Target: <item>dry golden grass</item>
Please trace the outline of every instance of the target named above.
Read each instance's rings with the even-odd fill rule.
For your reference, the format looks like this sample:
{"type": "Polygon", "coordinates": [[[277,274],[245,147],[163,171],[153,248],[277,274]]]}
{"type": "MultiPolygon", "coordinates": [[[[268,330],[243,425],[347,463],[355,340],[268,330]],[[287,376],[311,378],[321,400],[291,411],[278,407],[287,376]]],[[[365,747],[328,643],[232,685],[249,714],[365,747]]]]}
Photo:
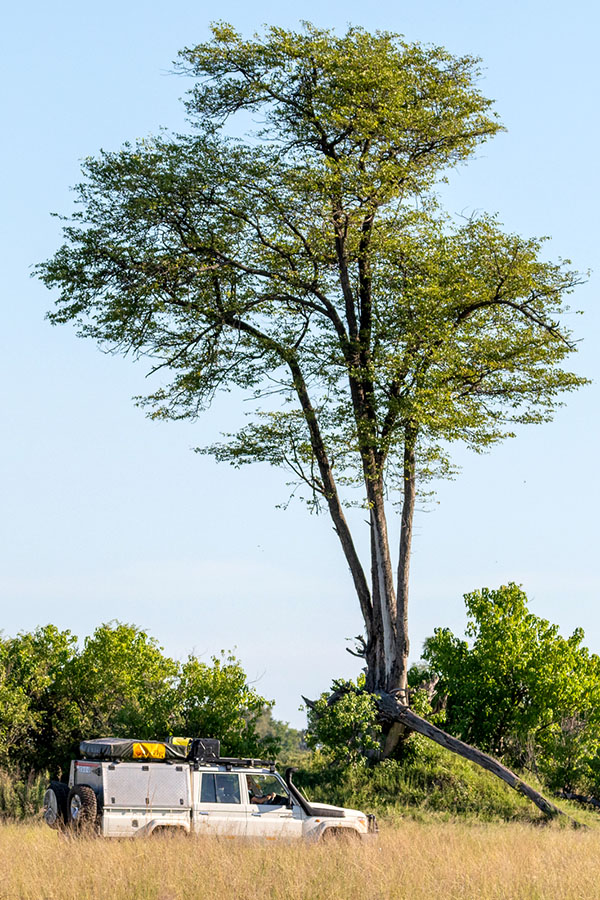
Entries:
{"type": "Polygon", "coordinates": [[[390,900],[430,898],[458,898],[499,900],[545,898],[600,898],[600,831],[576,831],[520,825],[425,824],[409,822],[383,829],[379,836],[362,845],[328,843],[323,845],[252,843],[179,837],[124,841],[111,841],[95,838],[68,840],[42,825],[0,825],[0,899],[5,900],[242,900],[390,900]]]}

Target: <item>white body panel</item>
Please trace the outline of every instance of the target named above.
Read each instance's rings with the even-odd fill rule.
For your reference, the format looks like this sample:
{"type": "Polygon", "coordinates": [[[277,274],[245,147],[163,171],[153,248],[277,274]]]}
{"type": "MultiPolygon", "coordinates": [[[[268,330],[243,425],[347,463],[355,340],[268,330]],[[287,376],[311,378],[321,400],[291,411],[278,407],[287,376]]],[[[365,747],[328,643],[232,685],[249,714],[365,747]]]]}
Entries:
{"type": "Polygon", "coordinates": [[[300,806],[295,804],[292,809],[280,806],[258,805],[252,804],[248,823],[248,829],[247,833],[249,837],[273,839],[278,838],[285,838],[290,839],[302,837],[303,833],[303,825],[306,820],[306,816],[300,806]]]}

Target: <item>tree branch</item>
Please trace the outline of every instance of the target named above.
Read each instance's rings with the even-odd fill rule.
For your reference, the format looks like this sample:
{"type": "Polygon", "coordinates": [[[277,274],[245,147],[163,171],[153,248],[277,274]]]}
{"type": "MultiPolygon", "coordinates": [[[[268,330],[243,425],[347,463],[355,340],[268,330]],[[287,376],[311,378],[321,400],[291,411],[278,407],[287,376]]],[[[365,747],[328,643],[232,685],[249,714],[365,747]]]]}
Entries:
{"type": "Polygon", "coordinates": [[[275,339],[261,331],[257,327],[222,309],[221,314],[223,321],[231,327],[256,338],[263,346],[274,351],[290,369],[294,384],[309,432],[312,447],[319,469],[326,499],[331,516],[349,566],[359,600],[368,636],[372,627],[372,602],[369,587],[342,507],[315,411],[310,400],[306,383],[294,351],[286,347],[275,339]]]}
{"type": "Polygon", "coordinates": [[[527,319],[544,330],[552,336],[565,344],[569,350],[575,349],[575,344],[567,339],[560,329],[557,323],[548,322],[529,308],[526,302],[520,303],[501,297],[497,294],[494,298],[477,302],[463,308],[458,314],[455,320],[455,326],[458,326],[475,312],[480,309],[495,306],[506,306],[520,313],[527,319]]]}
{"type": "Polygon", "coordinates": [[[585,827],[571,818],[515,774],[492,757],[450,735],[439,728],[423,719],[391,695],[382,691],[377,691],[377,705],[382,714],[393,722],[399,722],[414,731],[424,735],[449,750],[475,763],[498,777],[519,793],[531,800],[548,818],[563,817],[574,827],[585,827]]]}

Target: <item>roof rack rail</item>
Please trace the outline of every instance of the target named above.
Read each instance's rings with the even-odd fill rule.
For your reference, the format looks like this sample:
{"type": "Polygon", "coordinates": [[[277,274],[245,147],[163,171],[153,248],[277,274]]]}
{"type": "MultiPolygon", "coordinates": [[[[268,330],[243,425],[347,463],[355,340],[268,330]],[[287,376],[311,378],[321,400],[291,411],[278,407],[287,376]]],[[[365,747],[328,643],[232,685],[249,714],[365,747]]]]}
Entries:
{"type": "Polygon", "coordinates": [[[198,755],[194,757],[190,757],[190,761],[200,765],[205,765],[224,766],[229,769],[236,767],[259,768],[267,768],[273,770],[275,769],[275,761],[271,760],[265,760],[246,757],[242,758],[232,757],[220,757],[198,755]]]}

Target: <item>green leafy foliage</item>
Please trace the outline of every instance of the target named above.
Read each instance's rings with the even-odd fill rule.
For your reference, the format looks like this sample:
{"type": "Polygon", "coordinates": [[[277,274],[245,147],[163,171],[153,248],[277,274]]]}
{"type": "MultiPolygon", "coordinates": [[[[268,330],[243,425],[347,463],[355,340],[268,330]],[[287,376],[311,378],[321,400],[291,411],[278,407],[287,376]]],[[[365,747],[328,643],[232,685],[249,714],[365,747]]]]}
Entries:
{"type": "Polygon", "coordinates": [[[78,209],[65,229],[66,244],[37,270],[46,284],[61,291],[52,322],[72,322],[102,345],[147,356],[172,380],[144,399],[154,417],[195,417],[220,390],[236,386],[269,400],[265,409],[258,406],[246,428],[204,451],[237,465],[261,461],[288,468],[317,508],[330,491],[320,470],[316,422],[338,487],[364,487],[366,455],[374,451],[366,481],[382,476],[402,489],[401,459],[408,431],[416,446],[421,479],[451,471],[445,443],[460,439],[479,450],[512,433],[511,424],[549,419],[561,393],[585,382],[560,366],[574,345],[559,321],[566,296],[580,279],[566,264],[543,262],[540,241],[504,233],[493,216],[454,223],[440,211],[429,189],[502,127],[477,87],[478,61],[469,56],[455,57],[441,48],[410,44],[397,35],[351,27],[343,37],[309,24],[299,33],[269,26],[262,37],[245,40],[228,24],[214,24],[212,40],[181,53],[181,69],[197,80],[186,101],[196,133],[147,139],[84,161],[84,181],[77,187],[78,209]],[[261,115],[264,124],[259,134],[232,141],[222,126],[241,112],[261,115]]]}
{"type": "Polygon", "coordinates": [[[568,638],[561,637],[557,626],[529,612],[525,593],[514,583],[495,590],[485,589],[464,595],[469,619],[466,632],[471,642],[458,638],[448,629],[437,629],[425,643],[424,656],[432,672],[438,675],[437,695],[446,699],[446,729],[466,741],[504,757],[512,764],[533,769],[545,777],[552,788],[600,790],[600,658],[583,646],[584,632],[579,628],[568,638]]]}
{"type": "Polygon", "coordinates": [[[126,732],[147,738],[164,731],[171,707],[171,699],[179,671],[179,664],[164,656],[157,641],[133,625],[112,622],[98,627],[92,636],[85,639],[82,651],[71,664],[65,686],[72,697],[76,697],[79,714],[78,734],[105,734],[126,732]]]}
{"type": "Polygon", "coordinates": [[[54,625],[47,625],[29,633],[22,633],[15,637],[0,640],[0,758],[5,766],[20,766],[25,772],[31,768],[44,769],[49,763],[49,757],[54,751],[53,746],[58,722],[68,723],[70,702],[63,689],[65,675],[74,659],[76,639],[68,630],[61,633],[54,625]]]}
{"type": "Polygon", "coordinates": [[[363,760],[372,752],[378,753],[380,749],[381,726],[377,723],[377,713],[374,696],[365,691],[364,676],[359,676],[356,682],[348,681],[336,681],[333,685],[334,692],[341,691],[341,695],[335,703],[328,703],[330,695],[325,693],[307,709],[308,727],[306,739],[309,747],[313,750],[317,749],[334,765],[343,766],[363,760]]]}
{"type": "Polygon", "coordinates": [[[223,653],[208,664],[191,655],[183,664],[166,656],[155,639],[134,625],[112,622],[100,625],[78,650],[76,637],[50,625],[0,641],[0,765],[12,770],[66,772],[70,761],[77,753],[80,739],[113,735],[132,738],[165,738],[172,734],[220,738],[224,754],[272,755],[279,749],[276,736],[260,737],[255,724],[270,703],[251,687],[237,658],[223,653]]]}
{"type": "Polygon", "coordinates": [[[221,739],[221,752],[225,755],[274,755],[278,749],[278,742],[274,736],[260,736],[257,729],[257,723],[268,703],[248,684],[246,675],[237,659],[232,655],[221,654],[221,657],[213,657],[211,666],[192,656],[181,666],[178,676],[178,681],[173,697],[172,730],[177,733],[215,737],[221,739]]]}

